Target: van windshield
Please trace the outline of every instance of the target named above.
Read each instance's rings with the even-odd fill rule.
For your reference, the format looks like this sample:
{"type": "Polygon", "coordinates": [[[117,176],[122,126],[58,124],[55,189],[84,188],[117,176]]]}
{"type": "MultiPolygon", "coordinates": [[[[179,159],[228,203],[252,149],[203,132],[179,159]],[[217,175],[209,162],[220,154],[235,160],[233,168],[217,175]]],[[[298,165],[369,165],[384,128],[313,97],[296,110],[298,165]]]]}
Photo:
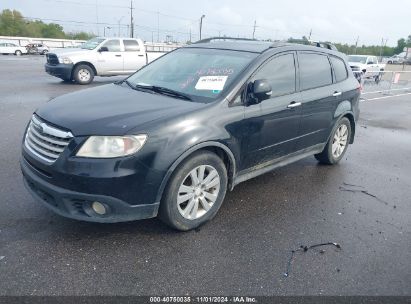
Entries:
{"type": "Polygon", "coordinates": [[[182,48],[161,57],[155,61],[141,69],[127,79],[128,83],[134,86],[140,87],[157,87],[164,88],[178,92],[187,96],[193,101],[198,102],[210,102],[216,99],[240,74],[251,62],[258,55],[254,53],[225,50],[192,48],[182,48]]]}
{"type": "Polygon", "coordinates": [[[93,38],[89,40],[81,45],[82,50],[83,49],[86,49],[91,50],[96,48],[99,44],[105,40],[104,38],[93,38]]]}

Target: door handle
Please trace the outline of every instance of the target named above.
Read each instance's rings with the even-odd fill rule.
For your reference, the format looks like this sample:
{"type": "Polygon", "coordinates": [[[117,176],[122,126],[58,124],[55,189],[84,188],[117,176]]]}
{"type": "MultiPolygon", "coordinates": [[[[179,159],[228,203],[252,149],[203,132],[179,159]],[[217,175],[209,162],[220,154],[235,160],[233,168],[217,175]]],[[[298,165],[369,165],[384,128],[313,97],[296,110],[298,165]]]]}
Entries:
{"type": "Polygon", "coordinates": [[[118,55],[114,55],[117,57],[121,57],[123,55],[116,54],[118,55]]]}
{"type": "Polygon", "coordinates": [[[144,54],[140,54],[137,56],[141,57],[144,57],[144,54]]]}
{"type": "Polygon", "coordinates": [[[303,104],[300,102],[296,102],[294,101],[290,103],[287,107],[289,109],[293,109],[293,108],[301,106],[303,104]]]}
{"type": "Polygon", "coordinates": [[[337,97],[342,95],[342,92],[337,92],[337,91],[332,94],[333,97],[337,97]]]}

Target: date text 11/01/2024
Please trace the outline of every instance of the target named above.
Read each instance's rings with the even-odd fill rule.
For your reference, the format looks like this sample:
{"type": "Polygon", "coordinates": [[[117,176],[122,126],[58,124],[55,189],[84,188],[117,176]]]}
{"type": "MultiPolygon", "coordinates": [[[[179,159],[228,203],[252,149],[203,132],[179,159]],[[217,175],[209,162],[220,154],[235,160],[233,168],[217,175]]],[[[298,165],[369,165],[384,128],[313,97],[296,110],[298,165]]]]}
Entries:
{"type": "Polygon", "coordinates": [[[200,296],[194,297],[186,296],[180,297],[176,296],[172,297],[166,297],[150,297],[150,303],[192,303],[190,302],[197,303],[255,303],[257,302],[256,298],[252,297],[242,296],[234,296],[230,297],[218,296],[209,297],[205,296],[200,296]]]}

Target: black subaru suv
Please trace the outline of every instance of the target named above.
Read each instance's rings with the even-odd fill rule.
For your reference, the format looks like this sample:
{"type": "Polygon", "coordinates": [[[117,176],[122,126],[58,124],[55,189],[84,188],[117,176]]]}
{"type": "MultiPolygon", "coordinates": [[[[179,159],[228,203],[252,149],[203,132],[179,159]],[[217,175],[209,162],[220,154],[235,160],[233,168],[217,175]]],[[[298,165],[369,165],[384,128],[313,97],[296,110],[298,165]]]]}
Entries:
{"type": "Polygon", "coordinates": [[[353,143],[358,112],[360,87],[342,53],[324,48],[292,44],[234,40],[209,39],[176,50],[156,60],[122,81],[58,97],[36,110],[29,123],[23,139],[21,165],[26,187],[36,199],[55,212],[63,216],[79,220],[98,222],[113,222],[128,221],[159,216],[167,224],[179,230],[190,230],[213,218],[223,202],[226,192],[242,182],[313,154],[320,163],[335,164],[341,160],[349,144],[353,143]]]}

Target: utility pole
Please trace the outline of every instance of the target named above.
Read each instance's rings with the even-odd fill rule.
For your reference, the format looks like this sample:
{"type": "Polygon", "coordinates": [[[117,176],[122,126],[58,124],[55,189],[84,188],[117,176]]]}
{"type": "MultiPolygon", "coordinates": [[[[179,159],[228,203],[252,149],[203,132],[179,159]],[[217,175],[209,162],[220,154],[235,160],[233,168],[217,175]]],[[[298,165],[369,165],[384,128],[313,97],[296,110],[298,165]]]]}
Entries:
{"type": "Polygon", "coordinates": [[[205,15],[202,15],[200,19],[200,27],[199,36],[199,40],[203,39],[202,38],[202,32],[203,18],[205,18],[205,15]]]}
{"type": "Polygon", "coordinates": [[[97,32],[98,37],[99,35],[99,26],[98,11],[98,5],[97,0],[96,1],[96,20],[97,32]]]}
{"type": "Polygon", "coordinates": [[[160,13],[161,12],[157,11],[157,42],[160,42],[160,24],[159,26],[160,22],[160,13]]]}
{"type": "Polygon", "coordinates": [[[312,30],[311,28],[308,39],[309,42],[311,40],[312,30]]]}
{"type": "Polygon", "coordinates": [[[191,28],[190,26],[189,37],[189,41],[191,44],[192,38],[192,33],[191,28]]]}
{"type": "Polygon", "coordinates": [[[357,48],[359,40],[359,36],[357,36],[356,43],[355,42],[355,47],[354,54],[356,54],[357,50],[357,48]]]}
{"type": "Polygon", "coordinates": [[[119,19],[118,24],[118,37],[120,37],[121,25],[121,20],[125,17],[123,16],[119,19]]]}
{"type": "Polygon", "coordinates": [[[134,38],[134,28],[133,13],[133,0],[131,0],[130,13],[131,13],[130,24],[130,37],[133,38],[134,38]]]}
{"type": "Polygon", "coordinates": [[[254,21],[253,32],[252,38],[254,41],[255,37],[256,25],[256,20],[254,21]]]}
{"type": "Polygon", "coordinates": [[[385,39],[385,43],[384,40],[384,39],[383,37],[381,42],[380,57],[380,61],[382,61],[383,50],[385,47],[387,43],[388,39],[389,38],[385,39]]]}

